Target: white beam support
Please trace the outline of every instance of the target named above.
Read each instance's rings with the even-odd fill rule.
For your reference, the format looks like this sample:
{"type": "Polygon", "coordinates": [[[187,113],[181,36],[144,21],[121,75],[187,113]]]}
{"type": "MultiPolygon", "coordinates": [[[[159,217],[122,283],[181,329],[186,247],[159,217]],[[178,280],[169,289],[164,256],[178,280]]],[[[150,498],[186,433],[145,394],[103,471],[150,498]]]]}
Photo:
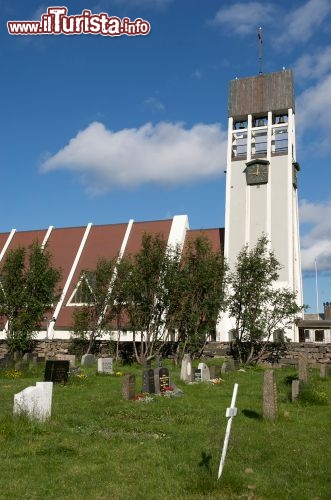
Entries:
{"type": "Polygon", "coordinates": [[[64,301],[66,295],[75,272],[80,258],[82,253],[92,225],[92,223],[89,223],[86,228],[74,261],[62,292],[60,299],[55,308],[52,319],[48,325],[47,334],[47,339],[54,335],[54,329],[55,323],[60,311],[64,301]]]}

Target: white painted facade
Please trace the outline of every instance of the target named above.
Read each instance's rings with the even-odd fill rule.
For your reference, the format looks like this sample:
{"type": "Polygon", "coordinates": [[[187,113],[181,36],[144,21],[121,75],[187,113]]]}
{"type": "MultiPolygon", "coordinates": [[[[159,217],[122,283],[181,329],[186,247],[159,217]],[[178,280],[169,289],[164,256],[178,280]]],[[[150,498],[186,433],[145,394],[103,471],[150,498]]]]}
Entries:
{"type": "MultiPolygon", "coordinates": [[[[239,253],[247,243],[252,249],[263,233],[267,236],[274,252],[282,267],[276,287],[288,287],[296,293],[298,304],[303,305],[300,253],[297,185],[294,177],[297,173],[295,134],[295,116],[293,108],[265,109],[254,114],[254,100],[251,101],[252,112],[244,116],[228,116],[228,134],[226,190],[224,255],[232,269],[239,253]],[[247,163],[260,160],[267,164],[268,177],[267,182],[249,183],[246,174],[247,163]]],[[[225,315],[217,327],[217,339],[223,341],[229,340],[229,332],[234,326],[233,320],[225,315]]],[[[294,325],[286,334],[293,341],[298,341],[297,329],[294,325]]],[[[256,85],[261,84],[255,76],[256,85]]]]}

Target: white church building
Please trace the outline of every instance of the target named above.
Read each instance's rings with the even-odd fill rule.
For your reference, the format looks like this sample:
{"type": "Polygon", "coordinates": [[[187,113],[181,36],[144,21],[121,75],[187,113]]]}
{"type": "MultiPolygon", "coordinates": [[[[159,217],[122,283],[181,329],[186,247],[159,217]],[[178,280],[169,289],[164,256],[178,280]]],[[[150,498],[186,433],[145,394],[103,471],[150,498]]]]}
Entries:
{"type": "MultiPolygon", "coordinates": [[[[188,216],[179,215],[167,220],[136,222],[132,220],[124,223],[94,226],[91,222],[84,227],[58,228],[51,226],[45,229],[0,233],[0,267],[9,250],[22,246],[27,246],[36,241],[47,247],[53,257],[53,264],[62,269],[61,296],[39,334],[39,338],[58,339],[68,339],[71,335],[72,315],[74,308],[79,305],[74,299],[83,269],[94,269],[100,258],[111,258],[137,252],[144,233],[161,234],[169,244],[179,244],[183,249],[188,240],[198,234],[204,234],[211,242],[213,250],[223,252],[231,268],[239,252],[247,244],[254,246],[260,236],[265,233],[282,267],[277,287],[287,286],[296,293],[299,306],[303,303],[302,290],[298,212],[298,176],[299,166],[296,156],[294,87],[292,70],[285,70],[277,72],[229,81],[228,118],[228,139],[226,185],[225,227],[200,230],[190,230],[188,216]]],[[[226,317],[216,326],[216,340],[228,341],[232,325],[231,318],[226,317]]],[[[298,329],[294,324],[292,330],[286,334],[293,341],[299,341],[298,329]]],[[[4,317],[0,327],[0,338],[6,338],[6,321],[4,317]]],[[[128,331],[124,340],[131,340],[128,331]]]]}

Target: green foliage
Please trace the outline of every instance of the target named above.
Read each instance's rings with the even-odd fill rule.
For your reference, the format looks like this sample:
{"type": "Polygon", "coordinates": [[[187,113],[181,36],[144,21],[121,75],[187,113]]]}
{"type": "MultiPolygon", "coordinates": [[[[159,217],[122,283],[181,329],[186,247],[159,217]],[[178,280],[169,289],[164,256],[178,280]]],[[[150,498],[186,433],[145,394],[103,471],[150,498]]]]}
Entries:
{"type": "Polygon", "coordinates": [[[221,253],[213,251],[210,241],[199,235],[196,239],[189,241],[188,245],[184,252],[179,271],[169,314],[169,323],[179,331],[179,350],[180,358],[185,352],[194,355],[200,355],[205,344],[208,336],[214,332],[219,314],[224,304],[224,286],[225,266],[221,253]]]}
{"type": "Polygon", "coordinates": [[[301,404],[317,405],[327,405],[329,400],[328,394],[322,384],[314,381],[301,385],[299,394],[298,398],[301,404]]]}
{"type": "Polygon", "coordinates": [[[8,323],[7,342],[10,351],[21,353],[30,350],[35,333],[39,328],[46,312],[51,310],[52,303],[57,300],[59,293],[57,286],[61,275],[60,271],[52,266],[50,253],[36,242],[28,248],[22,247],[9,251],[0,273],[0,313],[8,323]]]}
{"type": "Polygon", "coordinates": [[[79,292],[75,294],[88,302],[75,310],[73,330],[75,344],[72,348],[79,349],[84,341],[89,341],[88,353],[94,349],[95,340],[111,329],[119,332],[114,346],[116,360],[119,354],[119,343],[122,331],[129,330],[133,332],[134,339],[133,344],[135,357],[139,364],[163,352],[173,333],[179,333],[179,356],[186,352],[197,355],[201,352],[208,336],[214,332],[217,319],[224,300],[224,265],[221,253],[213,251],[210,242],[204,237],[200,236],[190,241],[182,256],[179,248],[169,248],[161,235],[143,234],[140,250],[136,254],[123,257],[115,262],[100,261],[95,271],[85,271],[81,277],[79,292]],[[75,339],[80,339],[79,346],[75,339]]]}
{"type": "MultiPolygon", "coordinates": [[[[276,289],[275,283],[278,279],[281,267],[273,252],[268,249],[269,243],[266,237],[262,236],[258,241],[255,247],[251,249],[246,245],[239,254],[234,270],[229,275],[229,295],[227,301],[229,313],[235,320],[235,327],[232,332],[234,339],[234,346],[241,362],[248,364],[257,362],[262,359],[268,359],[270,346],[273,334],[284,331],[289,324],[293,322],[302,308],[297,305],[296,295],[293,291],[286,288],[276,289]]],[[[286,346],[285,340],[279,340],[279,347],[282,351],[286,346]]]]}
{"type": "Polygon", "coordinates": [[[174,299],[175,284],[177,279],[180,259],[179,249],[168,249],[167,244],[161,235],[144,234],[140,250],[135,254],[122,259],[118,266],[116,280],[114,286],[114,309],[117,320],[118,326],[126,322],[126,328],[132,331],[134,336],[134,348],[137,361],[142,362],[160,352],[164,343],[168,340],[167,319],[167,313],[171,303],[174,299]],[[138,333],[140,337],[140,342],[135,340],[138,333]]]}
{"type": "Polygon", "coordinates": [[[84,301],[83,305],[75,309],[73,317],[73,340],[71,349],[77,352],[83,350],[88,353],[94,352],[97,338],[99,338],[111,329],[111,310],[109,307],[112,303],[112,282],[116,263],[116,259],[109,260],[100,258],[94,271],[88,270],[84,270],[81,275],[80,282],[76,295],[76,300],[80,300],[84,301]]]}

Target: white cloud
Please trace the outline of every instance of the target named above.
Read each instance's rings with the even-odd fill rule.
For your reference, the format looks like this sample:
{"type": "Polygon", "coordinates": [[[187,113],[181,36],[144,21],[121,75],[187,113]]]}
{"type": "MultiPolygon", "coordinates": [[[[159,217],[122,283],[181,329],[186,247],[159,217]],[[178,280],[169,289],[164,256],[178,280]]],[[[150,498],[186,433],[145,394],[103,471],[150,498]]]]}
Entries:
{"type": "Polygon", "coordinates": [[[231,34],[235,33],[241,35],[246,35],[255,31],[258,32],[258,29],[262,23],[264,24],[272,20],[272,18],[275,8],[271,3],[252,1],[254,2],[237,2],[228,7],[224,7],[220,8],[213,19],[212,24],[226,28],[231,34]]]}
{"type": "Polygon", "coordinates": [[[146,99],[145,98],[144,104],[146,107],[150,109],[153,113],[162,112],[165,110],[165,107],[162,102],[158,99],[154,97],[150,97],[146,99]]]}
{"type": "Polygon", "coordinates": [[[217,124],[198,124],[189,129],[180,123],[171,123],[161,122],[155,125],[148,123],[139,128],[125,129],[115,132],[106,129],[104,125],[95,121],[84,130],[79,132],[66,146],[44,162],[41,168],[43,172],[61,169],[65,169],[79,174],[89,193],[94,194],[100,194],[118,186],[123,187],[137,186],[146,183],[171,184],[180,184],[221,175],[225,167],[226,161],[227,133],[217,124]]]}
{"type": "Polygon", "coordinates": [[[321,48],[312,54],[305,54],[298,59],[296,63],[294,68],[295,70],[296,78],[299,82],[303,80],[312,79],[310,80],[318,79],[323,77],[329,73],[331,69],[331,46],[326,46],[328,47],[321,48]]]}
{"type": "Polygon", "coordinates": [[[318,269],[322,271],[331,270],[331,201],[316,203],[303,200],[300,206],[300,220],[301,224],[309,223],[310,229],[301,238],[301,247],[302,267],[303,271],[312,271],[315,267],[315,258],[318,266],[318,269]]]}
{"type": "Polygon", "coordinates": [[[331,93],[331,73],[325,78],[318,82],[313,86],[307,88],[297,99],[297,110],[298,108],[297,118],[299,138],[301,138],[304,133],[316,133],[316,124],[318,124],[318,135],[316,142],[313,136],[310,137],[310,147],[316,149],[316,151],[323,152],[327,151],[331,149],[330,135],[331,93]]]}
{"type": "Polygon", "coordinates": [[[297,43],[304,43],[310,39],[320,26],[328,14],[331,10],[331,4],[329,0],[310,0],[303,5],[291,11],[288,15],[284,17],[281,25],[282,33],[277,37],[277,46],[283,51],[287,43],[290,49],[290,44],[297,43]]]}

